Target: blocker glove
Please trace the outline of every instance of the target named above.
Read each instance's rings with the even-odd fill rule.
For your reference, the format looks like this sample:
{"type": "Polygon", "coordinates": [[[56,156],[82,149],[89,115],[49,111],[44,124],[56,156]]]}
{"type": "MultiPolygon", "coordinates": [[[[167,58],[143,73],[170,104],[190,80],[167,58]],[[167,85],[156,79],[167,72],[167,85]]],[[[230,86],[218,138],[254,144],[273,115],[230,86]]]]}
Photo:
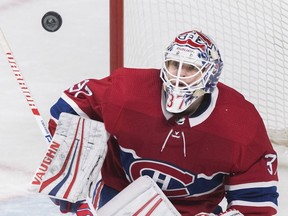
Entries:
{"type": "Polygon", "coordinates": [[[69,212],[76,213],[78,208],[80,205],[82,201],[79,201],[75,203],[73,203],[66,201],[53,198],[50,198],[54,204],[55,204],[60,207],[61,214],[62,213],[67,213],[69,212]]]}

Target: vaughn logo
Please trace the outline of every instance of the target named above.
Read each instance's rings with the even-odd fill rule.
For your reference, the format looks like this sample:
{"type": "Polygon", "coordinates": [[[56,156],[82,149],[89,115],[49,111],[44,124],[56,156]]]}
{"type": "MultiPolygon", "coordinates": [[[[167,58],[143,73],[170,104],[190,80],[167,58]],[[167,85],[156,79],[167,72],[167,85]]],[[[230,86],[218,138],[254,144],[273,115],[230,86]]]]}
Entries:
{"type": "Polygon", "coordinates": [[[53,141],[49,147],[49,148],[46,153],[46,154],[39,167],[34,176],[32,181],[32,185],[35,185],[40,186],[42,182],[43,178],[45,175],[47,171],[49,166],[52,162],[60,146],[61,145],[53,141]]]}

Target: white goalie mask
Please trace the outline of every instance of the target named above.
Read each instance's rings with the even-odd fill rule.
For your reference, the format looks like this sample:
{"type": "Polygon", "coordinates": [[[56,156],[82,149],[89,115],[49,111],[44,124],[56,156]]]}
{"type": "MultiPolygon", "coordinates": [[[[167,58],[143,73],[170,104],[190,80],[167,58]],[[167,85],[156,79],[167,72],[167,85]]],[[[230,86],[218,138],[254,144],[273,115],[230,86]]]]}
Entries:
{"type": "Polygon", "coordinates": [[[213,41],[209,37],[198,31],[192,30],[178,35],[172,43],[166,49],[164,57],[164,62],[162,67],[160,76],[163,81],[163,87],[165,92],[166,108],[168,112],[175,113],[179,113],[184,111],[203,94],[213,92],[217,84],[223,65],[219,51],[213,41]]]}

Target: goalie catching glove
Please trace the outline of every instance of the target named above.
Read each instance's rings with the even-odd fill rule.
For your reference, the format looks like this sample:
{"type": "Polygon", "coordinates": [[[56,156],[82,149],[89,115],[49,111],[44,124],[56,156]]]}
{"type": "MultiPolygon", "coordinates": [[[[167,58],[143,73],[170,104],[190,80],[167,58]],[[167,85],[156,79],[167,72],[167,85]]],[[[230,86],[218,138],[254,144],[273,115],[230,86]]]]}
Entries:
{"type": "Polygon", "coordinates": [[[89,194],[90,187],[97,179],[107,152],[107,140],[109,136],[104,127],[104,123],[66,113],[61,113],[56,130],[49,147],[41,163],[32,180],[32,190],[42,194],[46,194],[53,198],[64,200],[74,203],[78,201],[85,200],[89,194]]]}

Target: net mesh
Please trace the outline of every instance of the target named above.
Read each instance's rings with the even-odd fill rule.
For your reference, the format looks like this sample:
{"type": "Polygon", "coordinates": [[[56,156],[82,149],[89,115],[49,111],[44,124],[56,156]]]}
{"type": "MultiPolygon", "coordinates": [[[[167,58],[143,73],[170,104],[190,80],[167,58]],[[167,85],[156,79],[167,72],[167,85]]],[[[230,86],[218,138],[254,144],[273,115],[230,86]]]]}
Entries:
{"type": "Polygon", "coordinates": [[[280,164],[288,165],[288,123],[288,74],[287,70],[288,66],[288,3],[283,0],[266,1],[262,0],[201,0],[124,0],[124,66],[140,68],[161,68],[164,50],[177,34],[194,29],[199,29],[212,37],[220,50],[224,64],[224,68],[220,81],[234,88],[243,94],[246,98],[254,104],[262,117],[267,128],[269,136],[280,158],[280,164]]]}
{"type": "Polygon", "coordinates": [[[288,3],[283,0],[266,1],[262,0],[205,0],[201,1],[195,0],[124,0],[124,66],[129,67],[161,68],[163,52],[176,35],[194,28],[200,29],[214,39],[220,50],[224,63],[224,68],[220,81],[238,90],[250,101],[256,106],[264,121],[268,130],[286,130],[288,118],[288,89],[287,85],[288,77],[287,69],[288,65],[288,3]]]}

